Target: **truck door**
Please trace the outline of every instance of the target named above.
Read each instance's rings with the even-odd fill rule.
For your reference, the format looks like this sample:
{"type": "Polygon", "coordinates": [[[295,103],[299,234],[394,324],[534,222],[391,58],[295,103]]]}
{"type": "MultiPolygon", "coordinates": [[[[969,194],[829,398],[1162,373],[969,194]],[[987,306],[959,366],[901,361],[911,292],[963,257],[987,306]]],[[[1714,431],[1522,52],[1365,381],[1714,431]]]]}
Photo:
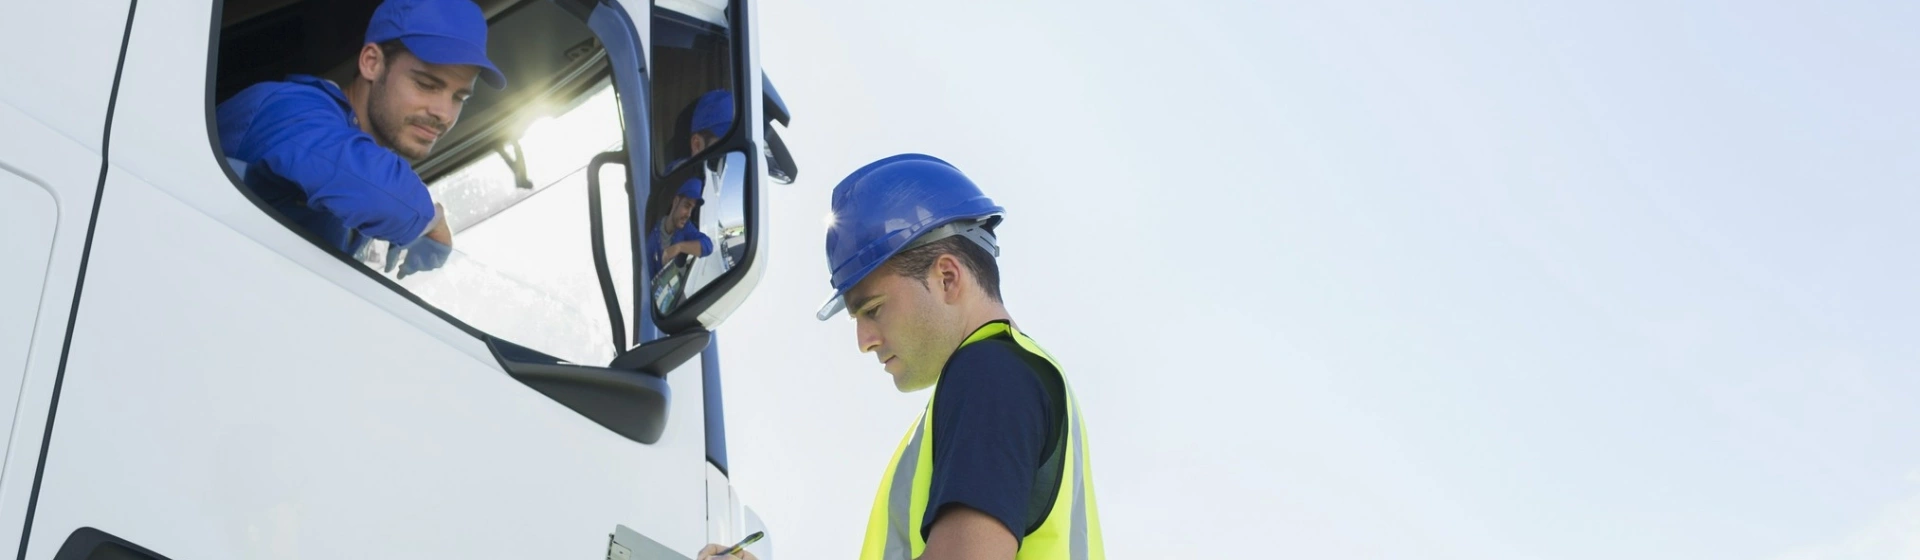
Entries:
{"type": "MultiPolygon", "coordinates": [[[[56,402],[51,377],[26,383],[59,404],[55,415],[23,409],[17,416],[47,422],[16,429],[4,480],[7,514],[32,519],[0,526],[24,528],[22,556],[35,559],[110,541],[170,558],[340,558],[344,557],[607,558],[610,535],[630,533],[688,556],[712,538],[708,456],[699,354],[712,328],[753,283],[760,215],[758,125],[719,130],[710,148],[661,164],[656,156],[648,80],[640,75],[653,7],[644,2],[489,2],[489,45],[513,89],[477,96],[431,157],[414,165],[436,195],[475,191],[479,198],[445,197],[450,212],[466,218],[445,268],[404,277],[320,243],[289,225],[241,184],[214,139],[222,37],[260,19],[226,20],[218,0],[140,0],[120,32],[130,37],[110,128],[115,143],[104,168],[96,158],[76,189],[101,192],[85,292],[79,303],[54,297],[61,312],[74,305],[71,354],[56,402]],[[707,176],[698,228],[710,227],[722,266],[663,306],[650,297],[643,242],[676,190],[660,180],[707,176]],[[614,133],[609,143],[568,142],[605,129],[614,133]],[[45,430],[47,445],[17,441],[45,430]],[[527,269],[568,278],[529,277],[527,269]]],[[[292,18],[370,8],[371,0],[278,1],[254,18],[292,18]]],[[[734,64],[722,71],[743,100],[759,100],[757,74],[734,64]]],[[[56,191],[55,274],[69,242],[68,202],[56,191]]],[[[735,102],[736,122],[757,123],[757,104],[735,102]]],[[[737,29],[740,9],[720,1],[718,11],[737,29]]],[[[78,12],[50,20],[95,22],[78,12]]],[[[45,302],[35,333],[46,333],[45,302]]]]}
{"type": "Polygon", "coordinates": [[[102,157],[110,147],[107,123],[122,56],[131,3],[111,0],[98,2],[11,2],[0,19],[0,65],[11,78],[0,81],[0,419],[7,423],[4,465],[0,467],[0,542],[17,543],[28,511],[50,405],[65,358],[69,322],[84,270],[98,191],[103,179],[102,157]]]}

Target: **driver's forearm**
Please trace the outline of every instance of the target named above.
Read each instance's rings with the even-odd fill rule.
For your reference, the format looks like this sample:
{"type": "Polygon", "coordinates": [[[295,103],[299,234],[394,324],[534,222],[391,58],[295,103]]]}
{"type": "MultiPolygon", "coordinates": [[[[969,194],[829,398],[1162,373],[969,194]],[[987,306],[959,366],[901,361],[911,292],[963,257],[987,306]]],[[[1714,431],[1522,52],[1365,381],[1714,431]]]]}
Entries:
{"type": "Polygon", "coordinates": [[[702,248],[701,244],[697,241],[685,241],[674,244],[675,249],[682,254],[692,255],[696,257],[701,256],[702,248]]]}
{"type": "Polygon", "coordinates": [[[434,203],[435,214],[433,220],[427,230],[423,235],[429,239],[447,246],[451,247],[453,243],[451,232],[446,220],[445,210],[441,204],[434,203]]]}

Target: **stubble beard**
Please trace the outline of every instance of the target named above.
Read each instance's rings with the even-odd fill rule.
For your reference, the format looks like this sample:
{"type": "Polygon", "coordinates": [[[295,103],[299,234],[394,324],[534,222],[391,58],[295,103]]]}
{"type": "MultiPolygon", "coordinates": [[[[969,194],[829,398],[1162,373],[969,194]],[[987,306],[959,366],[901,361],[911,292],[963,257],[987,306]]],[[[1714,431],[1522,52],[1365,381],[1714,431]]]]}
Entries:
{"type": "Polygon", "coordinates": [[[416,148],[410,144],[402,142],[401,130],[410,124],[407,118],[388,114],[386,89],[388,85],[388,73],[383,73],[380,79],[376,80],[368,96],[368,116],[375,139],[380,144],[411,162],[418,161],[426,157],[432,147],[416,148]]]}

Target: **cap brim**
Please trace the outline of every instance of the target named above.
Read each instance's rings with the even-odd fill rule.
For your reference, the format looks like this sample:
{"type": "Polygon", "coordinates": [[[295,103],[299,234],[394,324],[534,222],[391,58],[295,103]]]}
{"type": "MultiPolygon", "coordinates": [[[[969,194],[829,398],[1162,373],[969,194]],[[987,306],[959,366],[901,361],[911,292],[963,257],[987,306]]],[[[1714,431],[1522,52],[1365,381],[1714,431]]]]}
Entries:
{"type": "Polygon", "coordinates": [[[484,48],[463,40],[433,35],[410,35],[399,38],[409,51],[422,61],[439,65],[470,65],[480,68],[480,79],[494,89],[504,89],[506,85],[506,78],[487,57],[484,48]]]}
{"type": "Polygon", "coordinates": [[[845,309],[844,296],[840,294],[834,294],[831,298],[822,304],[816,314],[817,320],[824,321],[829,319],[840,312],[845,309]]]}

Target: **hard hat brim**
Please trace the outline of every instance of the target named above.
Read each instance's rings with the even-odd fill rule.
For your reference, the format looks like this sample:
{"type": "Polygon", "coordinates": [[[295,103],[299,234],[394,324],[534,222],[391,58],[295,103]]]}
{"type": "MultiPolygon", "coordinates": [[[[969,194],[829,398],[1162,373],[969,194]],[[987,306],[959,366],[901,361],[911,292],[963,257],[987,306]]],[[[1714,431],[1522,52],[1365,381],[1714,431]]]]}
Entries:
{"type": "Polygon", "coordinates": [[[820,321],[825,321],[829,319],[840,312],[845,308],[844,295],[835,293],[827,301],[822,304],[816,314],[816,318],[820,321]]]}

